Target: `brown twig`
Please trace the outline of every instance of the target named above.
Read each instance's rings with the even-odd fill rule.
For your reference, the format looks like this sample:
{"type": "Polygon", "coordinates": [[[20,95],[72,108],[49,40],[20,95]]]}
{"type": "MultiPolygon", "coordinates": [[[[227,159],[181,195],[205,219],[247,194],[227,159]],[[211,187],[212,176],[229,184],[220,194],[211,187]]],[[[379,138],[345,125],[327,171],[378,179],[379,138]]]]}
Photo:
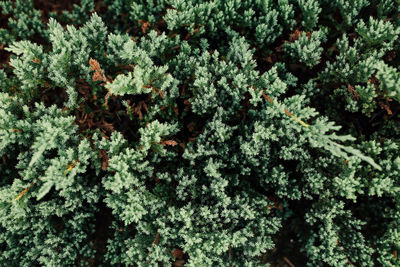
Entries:
{"type": "MultiPolygon", "coordinates": [[[[303,126],[308,128],[310,125],[301,120],[297,117],[295,116],[285,108],[284,109],[285,114],[286,114],[295,120],[300,124],[303,126]]],[[[265,99],[271,103],[273,103],[273,99],[269,97],[269,96],[265,94],[265,90],[263,90],[262,95],[265,99]]],[[[255,89],[257,88],[253,87],[254,90],[257,90],[255,89]]]]}
{"type": "Polygon", "coordinates": [[[24,189],[15,199],[15,201],[17,201],[21,199],[29,190],[35,183],[36,182],[32,182],[29,186],[24,189]]]}
{"type": "Polygon", "coordinates": [[[283,260],[291,267],[295,267],[295,266],[287,257],[283,257],[283,260]]]}

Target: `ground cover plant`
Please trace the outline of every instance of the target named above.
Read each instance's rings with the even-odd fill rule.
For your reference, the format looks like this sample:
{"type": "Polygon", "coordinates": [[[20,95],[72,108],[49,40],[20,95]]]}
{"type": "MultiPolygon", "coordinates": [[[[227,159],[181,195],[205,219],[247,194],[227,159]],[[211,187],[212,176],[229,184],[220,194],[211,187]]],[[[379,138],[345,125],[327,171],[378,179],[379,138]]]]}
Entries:
{"type": "Polygon", "coordinates": [[[210,0],[84,0],[78,1],[0,0],[0,251],[0,266],[332,266],[400,266],[400,54],[400,3],[396,0],[210,0]]]}

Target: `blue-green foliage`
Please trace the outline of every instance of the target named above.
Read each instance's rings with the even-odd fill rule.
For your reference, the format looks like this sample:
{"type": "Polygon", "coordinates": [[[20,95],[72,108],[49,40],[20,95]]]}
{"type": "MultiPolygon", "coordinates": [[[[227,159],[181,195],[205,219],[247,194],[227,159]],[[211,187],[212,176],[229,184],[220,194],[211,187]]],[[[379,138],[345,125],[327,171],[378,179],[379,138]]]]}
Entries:
{"type": "Polygon", "coordinates": [[[298,0],[298,4],[300,9],[302,12],[303,19],[302,22],[303,27],[307,30],[310,30],[314,28],[317,24],[319,19],[319,15],[321,12],[321,8],[318,0],[298,0]]]}
{"type": "Polygon", "coordinates": [[[285,44],[285,49],[290,57],[301,62],[306,64],[309,68],[319,63],[323,49],[321,46],[322,42],[326,41],[326,33],[320,29],[319,31],[315,31],[309,34],[309,35],[304,32],[300,34],[299,39],[291,43],[285,44]]]}
{"type": "Polygon", "coordinates": [[[90,146],[90,142],[86,139],[80,139],[77,134],[77,126],[73,124],[74,117],[65,115],[56,106],[46,107],[42,104],[36,104],[33,109],[23,104],[22,100],[1,92],[1,141],[0,153],[6,156],[8,170],[2,166],[1,173],[5,180],[0,192],[1,205],[0,242],[5,249],[0,257],[0,261],[4,264],[23,266],[30,266],[33,261],[43,265],[59,265],[68,264],[73,265],[77,258],[81,257],[84,262],[94,255],[94,251],[88,242],[93,228],[93,215],[96,210],[95,204],[100,197],[99,193],[101,189],[95,182],[95,178],[88,170],[94,170],[98,168],[100,163],[90,146]]]}
{"type": "Polygon", "coordinates": [[[1,11],[4,16],[9,15],[8,21],[7,25],[1,25],[7,28],[0,28],[0,44],[5,45],[12,41],[17,40],[26,39],[33,36],[35,34],[44,34],[45,25],[40,21],[40,11],[35,9],[34,10],[33,1],[27,0],[18,0],[14,1],[8,0],[0,1],[0,5],[1,11]]]}
{"type": "Polygon", "coordinates": [[[7,52],[12,53],[9,63],[0,72],[0,264],[14,266],[111,266],[180,266],[266,266],[274,256],[274,248],[289,231],[298,246],[292,255],[284,255],[298,265],[314,266],[398,266],[400,249],[400,131],[398,126],[400,98],[398,1],[317,1],[313,0],[201,1],[164,0],[148,1],[105,0],[106,9],[98,8],[93,1],[82,1],[70,10],[58,14],[50,13],[47,25],[41,22],[40,12],[34,9],[32,1],[1,1],[3,14],[10,14],[10,23],[0,33],[7,52]],[[32,40],[34,35],[41,38],[40,44],[32,40]]]}

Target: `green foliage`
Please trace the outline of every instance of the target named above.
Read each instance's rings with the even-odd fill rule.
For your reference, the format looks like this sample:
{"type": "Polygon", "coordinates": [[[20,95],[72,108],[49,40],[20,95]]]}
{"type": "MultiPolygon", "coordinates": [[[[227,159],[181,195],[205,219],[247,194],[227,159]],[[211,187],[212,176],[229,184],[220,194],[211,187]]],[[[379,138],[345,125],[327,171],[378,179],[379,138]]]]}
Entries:
{"type": "Polygon", "coordinates": [[[0,31],[2,57],[11,56],[0,72],[0,264],[14,266],[203,266],[277,266],[274,258],[285,257],[298,266],[398,266],[400,249],[400,139],[399,42],[400,26],[398,1],[235,0],[221,1],[182,0],[102,1],[105,6],[91,0],[82,0],[69,10],[57,10],[44,14],[34,9],[33,0],[0,1],[3,14],[9,16],[8,25],[0,31]],[[293,244],[297,245],[286,255],[280,244],[293,244]]]}
{"type": "Polygon", "coordinates": [[[83,24],[87,21],[88,21],[90,17],[90,13],[94,12],[94,7],[95,5],[93,0],[83,0],[78,4],[73,4],[73,9],[74,10],[70,11],[63,10],[61,14],[57,14],[56,12],[51,12],[48,14],[52,17],[69,24],[71,23],[79,25],[83,24]]]}
{"type": "Polygon", "coordinates": [[[396,86],[397,76],[397,69],[389,65],[385,60],[385,55],[395,50],[395,43],[398,38],[400,28],[393,23],[369,17],[368,24],[362,20],[355,29],[359,36],[354,41],[354,45],[350,45],[348,37],[344,35],[337,42],[339,53],[334,63],[328,62],[326,69],[321,73],[320,78],[323,83],[339,82],[341,86],[335,89],[335,94],[341,97],[345,96],[347,100],[346,109],[353,112],[361,111],[366,114],[371,114],[379,105],[380,99],[385,98],[389,98],[398,101],[398,91],[396,86]]]}
{"type": "Polygon", "coordinates": [[[321,55],[323,49],[321,46],[322,42],[326,41],[326,33],[320,29],[319,31],[315,31],[309,34],[303,32],[299,35],[299,39],[292,43],[285,44],[285,49],[290,57],[294,59],[298,59],[300,62],[305,63],[308,67],[312,67],[319,63],[321,55]]]}
{"type": "Polygon", "coordinates": [[[27,0],[17,0],[15,1],[8,0],[4,1],[0,1],[0,6],[2,14],[9,15],[7,27],[0,29],[0,44],[4,45],[9,43],[15,40],[20,40],[29,38],[36,34],[44,34],[44,26],[40,19],[40,11],[35,9],[33,5],[33,1],[27,0]]]}
{"type": "Polygon", "coordinates": [[[56,106],[46,107],[42,104],[36,104],[32,111],[27,105],[22,105],[21,100],[1,92],[1,112],[4,116],[1,122],[1,154],[6,156],[9,161],[18,160],[17,164],[9,166],[18,172],[8,173],[7,180],[12,182],[2,186],[0,196],[2,205],[0,226],[1,230],[1,244],[7,248],[0,257],[0,261],[5,264],[29,266],[34,258],[38,264],[53,265],[73,264],[78,256],[87,260],[94,255],[94,250],[87,244],[93,223],[93,215],[96,210],[95,204],[99,197],[98,192],[100,188],[94,184],[88,169],[95,170],[99,163],[95,164],[96,156],[90,147],[90,143],[84,139],[80,140],[76,134],[77,128],[73,123],[74,117],[64,115],[56,106]]]}
{"type": "Polygon", "coordinates": [[[319,15],[321,12],[321,8],[319,2],[315,0],[298,0],[298,4],[302,13],[303,19],[302,23],[303,27],[307,30],[311,30],[312,29],[317,25],[319,17],[319,15]]]}
{"type": "Polygon", "coordinates": [[[345,24],[350,25],[358,19],[363,8],[367,7],[370,3],[371,4],[369,0],[357,0],[351,1],[341,0],[337,0],[329,1],[325,0],[323,1],[328,2],[329,7],[339,9],[340,13],[343,18],[345,24]]]}

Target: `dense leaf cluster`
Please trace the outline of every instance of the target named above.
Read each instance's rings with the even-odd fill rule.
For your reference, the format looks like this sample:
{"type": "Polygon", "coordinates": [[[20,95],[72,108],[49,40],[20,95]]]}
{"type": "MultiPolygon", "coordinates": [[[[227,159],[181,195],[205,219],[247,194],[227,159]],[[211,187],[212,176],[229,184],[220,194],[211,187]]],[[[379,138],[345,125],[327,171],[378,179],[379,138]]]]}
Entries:
{"type": "Polygon", "coordinates": [[[314,266],[399,266],[400,240],[400,17],[400,6],[397,0],[244,0],[211,1],[193,0],[83,0],[68,9],[39,10],[41,1],[24,0],[0,1],[3,27],[0,31],[1,57],[0,86],[0,264],[12,266],[254,266],[279,265],[283,260],[290,264],[314,266]]]}

